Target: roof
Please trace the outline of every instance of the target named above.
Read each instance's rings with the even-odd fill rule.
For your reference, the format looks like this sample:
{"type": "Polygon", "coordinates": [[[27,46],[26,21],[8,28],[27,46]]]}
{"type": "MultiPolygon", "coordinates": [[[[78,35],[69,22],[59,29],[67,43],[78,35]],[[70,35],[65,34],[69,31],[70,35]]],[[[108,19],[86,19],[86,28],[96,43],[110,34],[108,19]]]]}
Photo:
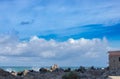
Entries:
{"type": "Polygon", "coordinates": [[[118,51],[108,51],[108,53],[120,53],[120,50],[116,50],[118,51]]]}
{"type": "Polygon", "coordinates": [[[111,56],[120,56],[120,51],[108,51],[110,57],[111,56]]]}

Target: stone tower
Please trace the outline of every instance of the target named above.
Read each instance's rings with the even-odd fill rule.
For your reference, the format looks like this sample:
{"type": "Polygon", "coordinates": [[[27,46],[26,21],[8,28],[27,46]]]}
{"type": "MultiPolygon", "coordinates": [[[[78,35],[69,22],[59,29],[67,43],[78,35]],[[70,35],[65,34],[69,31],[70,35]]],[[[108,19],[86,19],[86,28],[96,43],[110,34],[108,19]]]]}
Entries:
{"type": "Polygon", "coordinates": [[[107,52],[109,53],[109,68],[112,69],[120,69],[120,51],[111,51],[107,52]]]}

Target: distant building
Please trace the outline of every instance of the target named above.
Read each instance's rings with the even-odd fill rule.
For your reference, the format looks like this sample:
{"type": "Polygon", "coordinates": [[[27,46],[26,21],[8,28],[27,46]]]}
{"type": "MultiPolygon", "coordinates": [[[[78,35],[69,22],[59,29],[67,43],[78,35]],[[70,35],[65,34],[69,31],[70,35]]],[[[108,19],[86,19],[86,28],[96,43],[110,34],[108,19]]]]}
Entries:
{"type": "Polygon", "coordinates": [[[109,53],[109,68],[112,69],[120,69],[120,51],[111,51],[107,52],[109,53]]]}

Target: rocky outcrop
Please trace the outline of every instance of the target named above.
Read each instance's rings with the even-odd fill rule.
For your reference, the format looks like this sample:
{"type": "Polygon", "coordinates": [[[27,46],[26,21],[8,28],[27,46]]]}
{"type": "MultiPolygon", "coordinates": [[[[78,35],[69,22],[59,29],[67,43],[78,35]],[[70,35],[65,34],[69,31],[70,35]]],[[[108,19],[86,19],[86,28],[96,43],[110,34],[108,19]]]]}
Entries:
{"type": "Polygon", "coordinates": [[[97,68],[93,68],[95,67],[88,68],[86,69],[85,67],[81,67],[77,69],[73,70],[69,69],[71,68],[65,69],[59,68],[58,66],[54,66],[52,67],[53,69],[42,68],[38,71],[30,70],[25,70],[21,72],[16,72],[12,71],[11,73],[3,70],[4,69],[0,69],[0,79],[70,79],[71,75],[73,79],[74,78],[78,79],[76,78],[85,79],[107,79],[109,75],[110,76],[119,76],[120,74],[120,70],[110,70],[106,68],[107,69],[97,68]],[[53,71],[50,71],[51,70],[53,71]],[[74,76],[76,77],[73,77],[74,76]]]}
{"type": "Polygon", "coordinates": [[[13,76],[17,76],[17,72],[12,71],[11,73],[13,76]]]}
{"type": "Polygon", "coordinates": [[[57,64],[55,64],[49,69],[52,71],[53,71],[59,68],[57,64]]]}
{"type": "Polygon", "coordinates": [[[2,69],[0,69],[0,79],[20,79],[20,77],[17,77],[8,72],[7,72],[2,69]]]}
{"type": "Polygon", "coordinates": [[[41,68],[39,71],[39,72],[44,73],[48,72],[50,70],[46,68],[41,68]]]}

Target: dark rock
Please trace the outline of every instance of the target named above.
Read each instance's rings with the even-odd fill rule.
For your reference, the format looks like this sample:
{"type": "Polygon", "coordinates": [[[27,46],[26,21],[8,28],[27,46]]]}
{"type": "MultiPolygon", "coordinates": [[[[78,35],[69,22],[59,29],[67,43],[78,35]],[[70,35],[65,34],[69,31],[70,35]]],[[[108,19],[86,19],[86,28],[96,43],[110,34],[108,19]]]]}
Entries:
{"type": "Polygon", "coordinates": [[[71,70],[71,68],[67,68],[69,69],[65,69],[64,72],[70,72],[71,70]]]}
{"type": "Polygon", "coordinates": [[[64,72],[64,69],[60,68],[58,68],[52,71],[53,72],[64,72]]]}
{"type": "Polygon", "coordinates": [[[29,70],[29,72],[36,72],[33,70],[29,70]]]}
{"type": "Polygon", "coordinates": [[[75,70],[75,71],[83,73],[86,71],[85,67],[81,66],[80,67],[80,68],[75,70]]]}
{"type": "Polygon", "coordinates": [[[22,76],[23,74],[23,72],[19,72],[18,71],[17,76],[22,76]]]}
{"type": "Polygon", "coordinates": [[[45,68],[41,68],[39,71],[42,73],[48,72],[49,71],[45,68]]]}
{"type": "Polygon", "coordinates": [[[23,70],[25,71],[19,72],[18,71],[17,76],[24,76],[30,71],[26,70],[23,70]]]}
{"type": "Polygon", "coordinates": [[[0,79],[21,79],[17,77],[8,72],[3,70],[4,69],[0,69],[0,79]]]}
{"type": "Polygon", "coordinates": [[[93,66],[89,68],[92,70],[95,70],[95,67],[93,66]]]}

